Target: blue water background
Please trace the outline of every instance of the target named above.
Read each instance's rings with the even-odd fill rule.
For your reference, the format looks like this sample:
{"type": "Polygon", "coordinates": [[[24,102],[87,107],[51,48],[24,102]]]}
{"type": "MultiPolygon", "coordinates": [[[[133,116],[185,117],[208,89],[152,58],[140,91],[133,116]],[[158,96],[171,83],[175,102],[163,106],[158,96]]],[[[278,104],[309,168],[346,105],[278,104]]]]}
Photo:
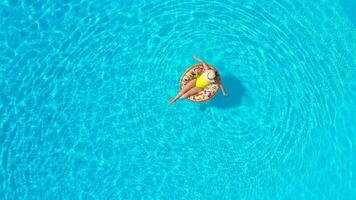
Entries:
{"type": "Polygon", "coordinates": [[[356,134],[356,60],[355,1],[305,1],[258,0],[134,1],[7,0],[0,2],[0,199],[204,199],[356,199],[356,134]],[[180,101],[171,106],[167,105],[168,99],[177,93],[181,74],[191,65],[197,63],[191,58],[195,52],[219,70],[229,96],[225,98],[220,94],[213,100],[203,104],[180,101]]]}

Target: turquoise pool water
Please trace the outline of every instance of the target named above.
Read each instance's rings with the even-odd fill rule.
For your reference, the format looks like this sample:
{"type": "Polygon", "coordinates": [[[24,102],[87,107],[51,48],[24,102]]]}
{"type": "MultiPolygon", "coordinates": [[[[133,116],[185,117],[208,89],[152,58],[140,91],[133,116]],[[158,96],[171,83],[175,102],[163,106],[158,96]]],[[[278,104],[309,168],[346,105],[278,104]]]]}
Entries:
{"type": "Polygon", "coordinates": [[[0,5],[0,199],[224,199],[356,199],[356,119],[356,56],[355,1],[290,1],[272,0],[156,1],[138,1],[4,0],[0,5]],[[181,74],[191,65],[197,63],[191,58],[194,52],[219,69],[229,97],[225,98],[220,94],[213,100],[203,104],[180,101],[171,106],[167,105],[169,99],[177,93],[181,74]]]}

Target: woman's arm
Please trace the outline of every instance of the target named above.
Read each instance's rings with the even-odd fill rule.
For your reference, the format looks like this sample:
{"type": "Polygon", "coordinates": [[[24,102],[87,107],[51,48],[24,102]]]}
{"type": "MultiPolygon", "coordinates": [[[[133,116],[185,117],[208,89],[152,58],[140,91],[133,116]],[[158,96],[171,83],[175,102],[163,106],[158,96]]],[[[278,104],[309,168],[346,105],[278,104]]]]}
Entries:
{"type": "Polygon", "coordinates": [[[202,63],[203,66],[205,70],[208,70],[209,68],[205,61],[197,57],[195,53],[193,56],[194,59],[202,63]]]}
{"type": "Polygon", "coordinates": [[[228,95],[225,90],[223,85],[219,79],[217,80],[216,81],[216,82],[221,90],[224,96],[228,96],[228,95]]]}

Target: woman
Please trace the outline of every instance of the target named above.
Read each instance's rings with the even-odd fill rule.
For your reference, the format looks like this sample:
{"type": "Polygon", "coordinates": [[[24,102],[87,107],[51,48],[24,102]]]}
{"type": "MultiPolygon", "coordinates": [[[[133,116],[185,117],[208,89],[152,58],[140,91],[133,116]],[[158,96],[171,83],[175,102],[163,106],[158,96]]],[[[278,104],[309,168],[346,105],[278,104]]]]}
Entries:
{"type": "Polygon", "coordinates": [[[171,104],[178,100],[178,99],[182,99],[190,97],[190,96],[198,94],[200,91],[204,90],[204,88],[210,84],[215,83],[217,84],[222,91],[223,95],[226,96],[228,95],[225,91],[223,86],[219,79],[214,70],[210,69],[209,68],[205,61],[199,58],[198,58],[194,53],[193,58],[198,61],[201,62],[204,68],[204,72],[196,79],[194,79],[187,83],[176,96],[169,101],[169,104],[171,104]]]}

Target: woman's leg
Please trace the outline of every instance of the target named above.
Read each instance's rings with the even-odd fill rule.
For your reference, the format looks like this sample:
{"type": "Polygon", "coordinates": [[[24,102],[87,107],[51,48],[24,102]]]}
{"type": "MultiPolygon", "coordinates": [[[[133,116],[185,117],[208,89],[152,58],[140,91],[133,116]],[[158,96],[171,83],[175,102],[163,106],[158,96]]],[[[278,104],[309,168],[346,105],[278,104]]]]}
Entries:
{"type": "Polygon", "coordinates": [[[194,80],[189,81],[186,85],[182,87],[181,91],[173,98],[169,101],[169,104],[171,104],[175,102],[178,98],[188,91],[194,87],[195,87],[196,81],[196,79],[192,79],[194,80]]]}
{"type": "Polygon", "coordinates": [[[181,96],[180,95],[180,99],[187,98],[188,98],[193,95],[197,94],[203,90],[202,88],[195,87],[189,90],[189,91],[185,93],[181,96]]]}

